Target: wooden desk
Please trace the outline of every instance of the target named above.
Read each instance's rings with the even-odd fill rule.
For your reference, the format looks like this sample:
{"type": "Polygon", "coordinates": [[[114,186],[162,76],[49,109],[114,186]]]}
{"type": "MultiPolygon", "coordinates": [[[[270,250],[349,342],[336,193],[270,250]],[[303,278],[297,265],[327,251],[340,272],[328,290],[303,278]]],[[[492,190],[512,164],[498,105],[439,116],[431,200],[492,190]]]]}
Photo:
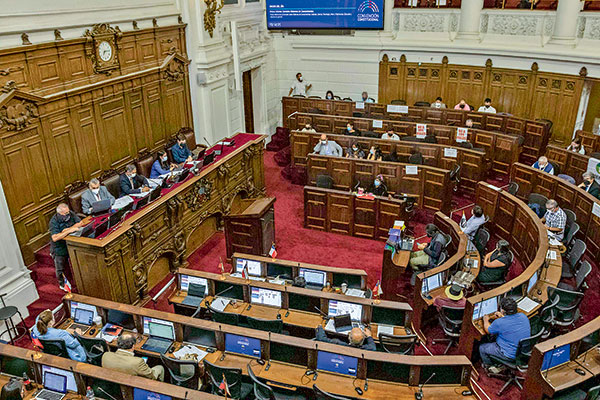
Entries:
{"type": "Polygon", "coordinates": [[[269,252],[273,243],[275,243],[275,233],[274,206],[275,198],[259,198],[257,199],[246,199],[239,202],[239,210],[232,210],[231,215],[224,215],[224,225],[226,244],[226,249],[227,259],[230,260],[234,252],[241,252],[266,256],[269,252]]]}
{"type": "Polygon", "coordinates": [[[361,198],[347,191],[321,188],[314,186],[304,186],[304,226],[308,228],[372,239],[386,240],[388,236],[388,231],[394,224],[394,220],[409,220],[409,215],[406,211],[406,201],[378,196],[372,198],[361,198]]]}
{"type": "Polygon", "coordinates": [[[555,171],[555,175],[564,174],[573,177],[578,184],[582,182],[582,175],[587,169],[590,158],[591,149],[584,146],[587,154],[580,154],[576,152],[568,150],[564,147],[553,145],[548,145],[546,149],[546,155],[549,160],[557,165],[559,169],[559,172],[555,171]]]}
{"type": "Polygon", "coordinates": [[[217,215],[228,214],[241,197],[255,197],[264,195],[263,152],[265,136],[250,134],[236,134],[237,148],[229,148],[212,164],[203,169],[198,176],[194,176],[122,222],[117,228],[101,239],[96,239],[68,236],[66,240],[78,290],[87,295],[129,303],[137,303],[146,298],[149,290],[178,267],[186,264],[186,258],[216,231],[217,215]]]}
{"type": "Polygon", "coordinates": [[[580,229],[577,237],[584,241],[587,246],[587,253],[590,258],[600,261],[600,216],[593,214],[594,206],[600,207],[600,200],[591,195],[582,189],[558,177],[535,169],[527,165],[517,163],[513,165],[511,172],[511,179],[519,184],[520,188],[516,196],[526,202],[529,194],[534,193],[542,194],[548,198],[556,200],[561,208],[568,208],[575,212],[580,229]]]}
{"type": "Polygon", "coordinates": [[[450,171],[423,165],[418,165],[416,175],[406,173],[406,167],[416,167],[414,165],[391,162],[352,159],[329,156],[310,154],[308,158],[307,174],[310,185],[315,187],[317,176],[321,174],[330,175],[333,179],[333,189],[352,191],[358,182],[366,189],[371,185],[375,177],[380,174],[384,177],[385,183],[390,194],[399,194],[403,193],[416,198],[416,205],[422,208],[435,211],[450,212],[453,185],[450,181],[450,171]]]}
{"type": "MultiPolygon", "coordinates": [[[[524,139],[521,160],[528,163],[533,163],[543,152],[550,137],[550,124],[542,121],[528,120],[514,116],[455,110],[451,108],[441,109],[426,107],[407,107],[407,113],[392,112],[386,104],[364,103],[364,109],[356,109],[356,102],[292,97],[282,97],[282,113],[285,126],[291,129],[296,129],[306,123],[300,117],[288,118],[289,115],[295,112],[304,113],[319,112],[330,115],[337,116],[335,120],[344,121],[355,113],[359,113],[372,119],[417,122],[422,123],[458,126],[464,126],[467,119],[473,120],[475,128],[486,130],[490,134],[494,132],[503,132],[510,135],[522,135],[524,139]]],[[[320,122],[312,125],[316,130],[326,132],[339,132],[339,130],[323,129],[320,122]]],[[[360,130],[371,130],[372,124],[363,123],[354,127],[360,130]]],[[[386,128],[385,121],[382,129],[386,128]]],[[[476,147],[483,147],[478,144],[476,147]]]]}
{"type": "Polygon", "coordinates": [[[383,291],[382,298],[391,301],[398,301],[399,287],[401,278],[406,272],[410,259],[411,251],[403,251],[405,250],[396,251],[390,250],[385,246],[382,264],[382,274],[380,283],[383,291]]]}
{"type": "MultiPolygon", "coordinates": [[[[357,142],[367,151],[373,145],[378,146],[385,156],[395,151],[400,161],[407,162],[410,155],[419,151],[423,156],[424,164],[443,169],[452,170],[456,164],[461,167],[460,171],[461,187],[470,192],[474,193],[477,182],[485,180],[488,172],[485,167],[488,163],[485,152],[480,150],[467,149],[462,147],[442,144],[434,144],[392,140],[385,140],[377,138],[347,136],[325,132],[328,136],[328,140],[334,141],[344,149],[344,157],[353,142],[357,142]]],[[[291,148],[292,164],[306,167],[308,155],[313,152],[314,147],[320,139],[321,133],[314,133],[298,131],[292,131],[291,136],[291,148]]],[[[507,168],[505,174],[509,174],[509,168],[507,168]]]]}

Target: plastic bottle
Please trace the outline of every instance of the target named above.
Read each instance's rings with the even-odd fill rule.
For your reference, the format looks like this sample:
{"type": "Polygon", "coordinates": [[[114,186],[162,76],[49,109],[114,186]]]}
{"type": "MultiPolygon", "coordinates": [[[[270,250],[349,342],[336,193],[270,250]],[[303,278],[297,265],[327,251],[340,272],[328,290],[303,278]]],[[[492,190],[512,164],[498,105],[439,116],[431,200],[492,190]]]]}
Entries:
{"type": "Polygon", "coordinates": [[[85,399],[86,398],[88,400],[93,400],[95,399],[95,395],[93,391],[89,385],[87,388],[85,399]]]}

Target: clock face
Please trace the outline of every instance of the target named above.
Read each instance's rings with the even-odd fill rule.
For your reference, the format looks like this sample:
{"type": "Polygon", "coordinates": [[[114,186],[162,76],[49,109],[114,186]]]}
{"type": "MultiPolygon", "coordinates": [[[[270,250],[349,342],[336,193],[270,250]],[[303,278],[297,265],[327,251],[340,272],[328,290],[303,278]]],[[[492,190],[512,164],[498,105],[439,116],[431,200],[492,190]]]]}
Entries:
{"type": "Polygon", "coordinates": [[[98,46],[98,54],[101,60],[106,62],[110,60],[111,59],[113,55],[113,51],[112,47],[109,42],[105,41],[102,41],[98,46]]]}

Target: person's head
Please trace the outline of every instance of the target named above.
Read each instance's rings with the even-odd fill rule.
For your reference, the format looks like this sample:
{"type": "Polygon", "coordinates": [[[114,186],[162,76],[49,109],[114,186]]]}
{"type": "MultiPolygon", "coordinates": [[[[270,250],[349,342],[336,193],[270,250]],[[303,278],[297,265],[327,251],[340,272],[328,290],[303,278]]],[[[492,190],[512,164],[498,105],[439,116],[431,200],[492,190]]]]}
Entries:
{"type": "Polygon", "coordinates": [[[442,103],[442,97],[440,97],[438,96],[435,101],[435,103],[440,104],[442,103]]]}
{"type": "Polygon", "coordinates": [[[479,205],[475,205],[473,208],[472,213],[474,216],[479,218],[479,217],[483,216],[483,210],[479,205]]]}
{"type": "Polygon", "coordinates": [[[484,107],[487,108],[491,107],[491,104],[492,102],[490,98],[485,98],[484,103],[484,107]]]}
{"type": "Polygon", "coordinates": [[[388,128],[386,132],[387,132],[388,136],[389,134],[390,136],[395,134],[394,129],[392,128],[388,128]]]}
{"type": "Polygon", "coordinates": [[[48,309],[46,309],[39,314],[37,319],[36,326],[38,331],[41,335],[45,335],[47,333],[48,329],[54,327],[55,321],[52,311],[48,309]]]}
{"type": "Polygon", "coordinates": [[[334,98],[334,95],[332,91],[330,90],[329,89],[326,93],[326,99],[331,100],[335,99],[334,98]]]}
{"type": "Polygon", "coordinates": [[[465,122],[465,126],[468,128],[472,128],[473,126],[473,120],[471,119],[467,119],[465,122]]]}
{"type": "Polygon", "coordinates": [[[505,254],[509,253],[510,249],[510,245],[508,241],[504,240],[499,240],[496,245],[496,249],[501,253],[505,254]]]}
{"type": "Polygon", "coordinates": [[[557,201],[553,199],[549,199],[546,203],[545,205],[546,209],[550,211],[555,212],[557,211],[559,207],[557,201]]]}
{"type": "Polygon", "coordinates": [[[89,189],[95,194],[97,194],[99,193],[100,183],[98,179],[96,178],[92,178],[94,179],[91,179],[88,185],[89,189]]]}
{"type": "Polygon", "coordinates": [[[21,381],[17,378],[11,377],[9,381],[2,387],[0,394],[0,400],[22,400],[24,395],[24,387],[21,381]]]}
{"type": "Polygon", "coordinates": [[[456,284],[452,284],[445,289],[445,293],[448,298],[454,301],[458,301],[462,299],[464,296],[463,292],[462,287],[456,284]]]}
{"type": "Polygon", "coordinates": [[[540,156],[538,160],[538,164],[540,168],[544,168],[548,163],[548,161],[547,157],[544,156],[540,156]]]}
{"type": "Polygon", "coordinates": [[[365,102],[368,98],[368,93],[365,91],[363,91],[362,94],[362,98],[365,102]]]}
{"type": "Polygon", "coordinates": [[[460,104],[458,104],[461,109],[465,108],[466,104],[466,101],[463,99],[461,99],[459,103],[460,104]]]}
{"type": "Polygon", "coordinates": [[[159,150],[157,153],[157,159],[161,161],[159,162],[166,163],[168,159],[167,154],[164,150],[159,150]]]}
{"type": "Polygon", "coordinates": [[[296,75],[296,79],[300,82],[304,81],[303,80],[302,73],[298,72],[296,75]]]}
{"type": "Polygon", "coordinates": [[[354,142],[351,147],[353,152],[357,152],[361,150],[361,147],[359,143],[358,142],[354,142]]]}
{"type": "Polygon", "coordinates": [[[587,186],[591,185],[594,181],[595,177],[594,176],[591,172],[587,171],[582,174],[583,180],[586,185],[587,186]]]}
{"type": "Polygon", "coordinates": [[[136,166],[133,164],[128,164],[126,167],[126,173],[130,178],[134,178],[136,175],[136,166]]]}
{"type": "Polygon", "coordinates": [[[128,350],[132,349],[136,342],[136,339],[133,334],[126,332],[127,333],[122,333],[117,339],[117,346],[119,349],[128,350]]]}
{"type": "Polygon", "coordinates": [[[347,125],[347,130],[349,131],[353,131],[354,129],[353,124],[352,122],[348,122],[347,125]]]}
{"type": "Polygon", "coordinates": [[[426,234],[427,236],[431,238],[436,235],[439,231],[438,227],[434,224],[427,224],[425,228],[426,234]]]}
{"type": "Polygon", "coordinates": [[[65,222],[69,220],[71,216],[69,206],[65,203],[61,203],[57,206],[56,211],[59,220],[65,222]]]}
{"type": "Polygon", "coordinates": [[[356,327],[349,332],[348,337],[350,345],[356,347],[360,347],[363,343],[366,337],[364,333],[360,328],[356,327]]]}
{"type": "Polygon", "coordinates": [[[376,176],[374,180],[374,186],[377,187],[382,186],[380,185],[384,183],[384,179],[383,176],[380,174],[376,176]]]}
{"type": "Polygon", "coordinates": [[[322,134],[320,137],[320,139],[321,143],[326,144],[327,144],[327,136],[326,134],[322,134]]]}
{"type": "Polygon", "coordinates": [[[183,134],[179,134],[178,136],[177,134],[177,142],[180,147],[183,147],[185,145],[186,141],[186,139],[184,135],[183,134]]]}
{"type": "Polygon", "coordinates": [[[501,310],[503,314],[508,315],[512,315],[517,313],[518,309],[516,301],[512,298],[508,297],[506,297],[501,300],[500,305],[501,310]]]}
{"type": "Polygon", "coordinates": [[[305,125],[305,129],[312,129],[312,125],[310,123],[306,123],[305,125]]]}
{"type": "Polygon", "coordinates": [[[571,143],[571,148],[575,150],[576,150],[580,149],[581,145],[581,138],[579,137],[577,137],[573,139],[571,143]]]}

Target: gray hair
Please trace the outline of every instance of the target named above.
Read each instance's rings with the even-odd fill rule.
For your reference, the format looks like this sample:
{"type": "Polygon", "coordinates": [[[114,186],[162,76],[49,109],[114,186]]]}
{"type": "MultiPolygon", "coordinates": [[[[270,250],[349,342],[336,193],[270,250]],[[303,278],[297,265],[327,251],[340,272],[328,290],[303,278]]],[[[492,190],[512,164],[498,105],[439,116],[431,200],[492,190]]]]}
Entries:
{"type": "Polygon", "coordinates": [[[547,157],[545,156],[541,156],[538,161],[540,162],[544,162],[547,163],[548,161],[547,157]]]}
{"type": "Polygon", "coordinates": [[[126,167],[126,172],[132,172],[136,170],[136,168],[134,164],[128,164],[126,167]]]}
{"type": "Polygon", "coordinates": [[[99,185],[100,183],[98,179],[96,178],[92,178],[89,182],[88,186],[95,185],[99,185]]]}
{"type": "Polygon", "coordinates": [[[553,199],[551,199],[546,202],[546,208],[549,209],[553,209],[557,207],[558,205],[557,201],[553,199]]]}
{"type": "Polygon", "coordinates": [[[583,173],[582,176],[585,179],[590,178],[595,179],[595,178],[594,174],[588,171],[587,171],[583,173]]]}
{"type": "Polygon", "coordinates": [[[65,203],[61,203],[57,205],[56,212],[59,212],[66,209],[67,210],[69,210],[69,206],[65,203]]]}
{"type": "Polygon", "coordinates": [[[117,339],[117,348],[127,350],[132,349],[136,342],[136,338],[133,335],[129,333],[127,333],[120,335],[117,339]]]}

